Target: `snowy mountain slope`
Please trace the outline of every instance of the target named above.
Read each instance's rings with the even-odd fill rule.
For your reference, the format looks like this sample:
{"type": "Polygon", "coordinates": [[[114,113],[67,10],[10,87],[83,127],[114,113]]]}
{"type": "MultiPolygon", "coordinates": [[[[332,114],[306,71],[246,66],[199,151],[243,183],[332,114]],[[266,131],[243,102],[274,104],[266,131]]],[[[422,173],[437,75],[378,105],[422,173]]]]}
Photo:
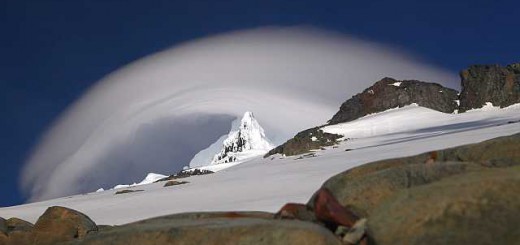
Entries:
{"type": "Polygon", "coordinates": [[[5,218],[18,217],[34,222],[48,206],[56,205],[65,206],[84,212],[98,224],[121,224],[146,218],[174,213],[196,211],[256,210],[275,212],[286,202],[306,202],[325,180],[340,172],[365,163],[383,159],[412,155],[428,151],[472,143],[520,132],[520,104],[501,109],[477,110],[462,114],[445,114],[416,106],[410,106],[367,116],[351,122],[328,127],[324,130],[343,134],[350,140],[343,141],[337,146],[314,152],[316,157],[282,157],[277,154],[266,159],[259,157],[213,174],[186,178],[191,183],[165,188],[162,182],[129,188],[145,191],[126,194],[114,195],[114,190],[62,198],[47,201],[0,209],[0,216],[5,218]]]}
{"type": "Polygon", "coordinates": [[[267,152],[275,146],[266,138],[264,129],[263,129],[255,118],[252,112],[245,112],[240,122],[238,129],[231,131],[223,142],[222,149],[213,158],[210,164],[211,165],[236,162],[242,162],[253,157],[265,154],[267,152]]]}

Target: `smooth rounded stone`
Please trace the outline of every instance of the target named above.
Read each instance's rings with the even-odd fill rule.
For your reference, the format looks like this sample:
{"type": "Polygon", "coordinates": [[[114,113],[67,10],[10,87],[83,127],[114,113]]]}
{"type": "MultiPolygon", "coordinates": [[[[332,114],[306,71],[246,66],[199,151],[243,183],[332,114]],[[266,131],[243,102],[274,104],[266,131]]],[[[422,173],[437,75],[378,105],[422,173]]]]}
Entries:
{"type": "Polygon", "coordinates": [[[88,236],[82,241],[77,241],[72,244],[120,244],[124,245],[131,244],[180,244],[187,245],[212,244],[216,245],[225,244],[281,244],[317,245],[326,244],[335,244],[340,245],[341,241],[325,228],[313,223],[294,220],[281,220],[258,218],[229,218],[183,219],[163,217],[116,227],[106,231],[102,231],[92,236],[88,236]]]}
{"type": "Polygon", "coordinates": [[[16,231],[23,231],[25,232],[32,231],[33,227],[33,224],[24,220],[17,218],[11,218],[7,220],[6,220],[5,224],[7,227],[8,233],[10,233],[16,231]]]}
{"type": "Polygon", "coordinates": [[[97,225],[87,216],[80,212],[64,207],[55,206],[47,209],[41,217],[37,221],[34,226],[35,240],[38,244],[50,244],[84,238],[89,233],[98,231],[97,225]]]}
{"type": "Polygon", "coordinates": [[[520,165],[520,133],[509,136],[500,137],[478,143],[425,153],[414,156],[378,161],[362,165],[339,174],[329,179],[322,186],[329,189],[342,205],[365,217],[369,216],[373,208],[400,190],[432,183],[447,177],[478,171],[485,171],[493,169],[520,165]]]}
{"type": "Polygon", "coordinates": [[[492,169],[464,174],[463,176],[453,176],[428,185],[420,186],[401,191],[375,208],[368,221],[369,236],[373,243],[378,245],[409,244],[470,244],[474,245],[485,244],[517,244],[520,240],[520,230],[518,226],[520,222],[520,172],[520,166],[508,168],[492,169]]]}
{"type": "MultiPolygon", "coordinates": [[[[343,205],[364,217],[368,217],[378,205],[399,191],[413,187],[428,184],[450,176],[457,175],[468,172],[482,169],[478,164],[455,162],[441,162],[433,164],[416,164],[404,165],[397,167],[382,168],[382,170],[370,171],[357,171],[366,173],[359,175],[353,171],[353,173],[346,172],[336,176],[326,181],[323,186],[329,189],[339,201],[343,205]]],[[[366,167],[374,170],[374,164],[366,167]]],[[[383,161],[382,165],[387,165],[383,161]]]]}
{"type": "Polygon", "coordinates": [[[356,214],[347,208],[343,207],[334,196],[327,188],[320,188],[311,198],[309,206],[313,209],[316,217],[318,221],[323,222],[330,230],[335,231],[338,226],[352,227],[359,218],[356,214]]]}

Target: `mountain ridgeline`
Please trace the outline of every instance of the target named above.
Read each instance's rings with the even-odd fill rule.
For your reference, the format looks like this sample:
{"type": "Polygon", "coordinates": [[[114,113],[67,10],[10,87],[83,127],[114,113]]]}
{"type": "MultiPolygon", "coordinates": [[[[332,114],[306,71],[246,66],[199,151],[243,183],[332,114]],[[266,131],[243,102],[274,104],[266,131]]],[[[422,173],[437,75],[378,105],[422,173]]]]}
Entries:
{"type": "MultiPolygon", "coordinates": [[[[520,62],[503,67],[499,65],[474,65],[460,72],[462,92],[459,92],[436,83],[431,83],[414,80],[401,80],[385,77],[367,89],[344,102],[337,113],[324,126],[337,124],[352,121],[370,114],[401,107],[415,103],[420,106],[428,108],[445,113],[461,113],[473,109],[481,108],[488,103],[503,108],[520,102],[520,62]]],[[[268,152],[265,157],[276,154],[282,154],[288,156],[302,154],[314,149],[319,149],[324,146],[330,146],[335,144],[335,140],[343,136],[323,132],[319,126],[300,132],[293,138],[268,152]]]]}

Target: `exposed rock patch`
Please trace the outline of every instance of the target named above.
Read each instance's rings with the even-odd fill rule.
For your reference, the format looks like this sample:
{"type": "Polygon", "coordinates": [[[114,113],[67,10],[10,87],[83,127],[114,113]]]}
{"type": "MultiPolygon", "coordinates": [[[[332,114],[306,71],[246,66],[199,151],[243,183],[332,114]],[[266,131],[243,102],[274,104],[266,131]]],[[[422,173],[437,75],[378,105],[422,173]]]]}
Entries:
{"type": "Polygon", "coordinates": [[[517,63],[503,67],[499,65],[474,65],[460,72],[462,90],[460,96],[460,106],[459,111],[462,112],[475,108],[480,108],[490,101],[495,106],[506,107],[516,103],[520,103],[520,63],[517,63]]]}
{"type": "Polygon", "coordinates": [[[294,137],[283,144],[273,149],[266,154],[265,157],[276,154],[280,154],[288,156],[296,155],[306,153],[311,150],[315,150],[320,149],[325,146],[331,146],[337,144],[337,140],[343,136],[327,133],[317,127],[303,131],[299,133],[294,137]]]}
{"type": "Polygon", "coordinates": [[[191,169],[187,170],[182,170],[175,174],[169,176],[165,178],[160,179],[156,181],[155,182],[155,183],[159,182],[172,180],[176,179],[185,178],[192,176],[203,175],[210,174],[214,173],[214,172],[210,170],[200,169],[191,169]]]}
{"type": "Polygon", "coordinates": [[[174,186],[176,185],[180,185],[185,184],[190,182],[185,181],[181,181],[171,180],[169,181],[167,181],[164,185],[164,187],[174,186]]]}
{"type": "Polygon", "coordinates": [[[121,190],[116,192],[115,195],[124,194],[137,192],[141,192],[144,190],[138,190],[124,189],[126,190],[121,190]]]}
{"type": "Polygon", "coordinates": [[[449,88],[444,87],[439,84],[410,80],[399,81],[388,77],[377,82],[372,86],[364,90],[363,92],[356,95],[342,104],[339,111],[329,120],[329,125],[351,121],[373,113],[381,112],[393,108],[401,107],[415,103],[420,106],[447,113],[451,113],[455,111],[458,106],[456,102],[458,98],[457,91],[449,88]]]}

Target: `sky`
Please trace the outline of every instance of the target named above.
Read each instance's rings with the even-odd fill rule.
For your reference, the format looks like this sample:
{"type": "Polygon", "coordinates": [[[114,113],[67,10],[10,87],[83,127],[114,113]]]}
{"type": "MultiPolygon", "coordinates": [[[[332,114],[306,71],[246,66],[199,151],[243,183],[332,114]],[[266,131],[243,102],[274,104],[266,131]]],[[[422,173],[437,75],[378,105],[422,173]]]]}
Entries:
{"type": "Polygon", "coordinates": [[[520,5],[517,1],[279,1],[58,1],[16,1],[2,0],[0,4],[0,72],[0,146],[3,150],[0,156],[0,206],[8,206],[23,203],[28,198],[20,191],[20,177],[23,166],[30,156],[31,151],[60,114],[92,86],[111,72],[143,57],[191,40],[234,31],[269,26],[312,26],[379,43],[414,54],[427,63],[455,73],[471,64],[497,63],[502,64],[517,62],[520,56],[520,35],[515,31],[520,5]]]}

